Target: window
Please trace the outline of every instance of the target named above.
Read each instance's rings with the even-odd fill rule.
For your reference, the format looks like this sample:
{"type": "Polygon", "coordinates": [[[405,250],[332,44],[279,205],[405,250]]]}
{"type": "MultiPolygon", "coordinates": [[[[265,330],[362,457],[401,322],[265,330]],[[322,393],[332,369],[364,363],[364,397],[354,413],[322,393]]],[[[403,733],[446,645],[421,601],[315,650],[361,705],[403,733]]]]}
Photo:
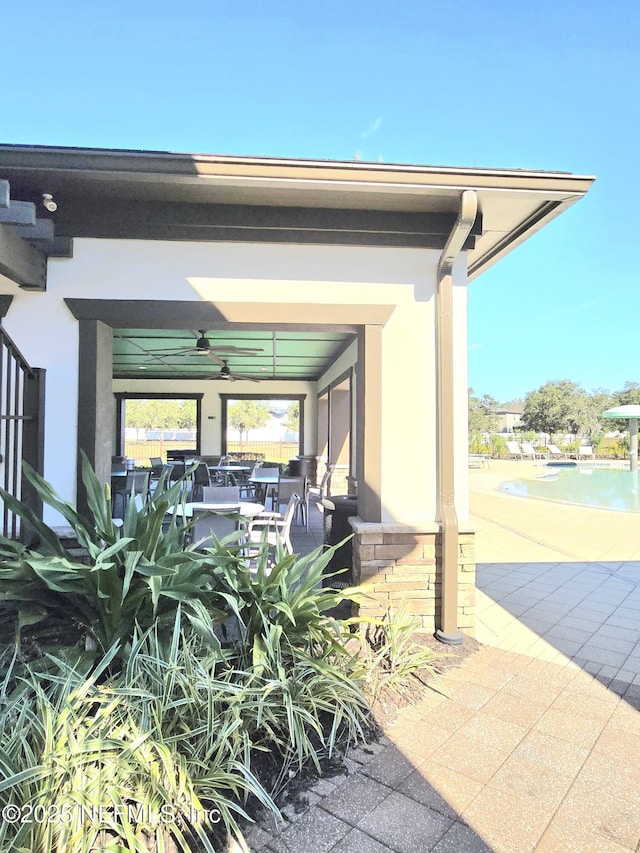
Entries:
{"type": "Polygon", "coordinates": [[[122,455],[135,459],[138,463],[146,464],[151,457],[159,457],[166,461],[167,450],[182,449],[200,451],[201,394],[177,394],[123,393],[116,395],[117,404],[116,455],[122,455]]]}
{"type": "Polygon", "coordinates": [[[304,395],[282,395],[277,397],[266,395],[232,395],[222,394],[221,398],[222,406],[222,454],[231,454],[238,458],[255,458],[285,463],[303,452],[304,395]]]}

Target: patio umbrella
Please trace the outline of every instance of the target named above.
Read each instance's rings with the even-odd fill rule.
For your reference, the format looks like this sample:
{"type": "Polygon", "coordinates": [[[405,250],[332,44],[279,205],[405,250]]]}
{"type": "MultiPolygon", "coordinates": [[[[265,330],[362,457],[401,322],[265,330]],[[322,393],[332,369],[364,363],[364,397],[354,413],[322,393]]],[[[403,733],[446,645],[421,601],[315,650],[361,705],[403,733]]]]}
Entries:
{"type": "Polygon", "coordinates": [[[640,418],[640,404],[625,404],[607,410],[603,413],[603,417],[613,419],[629,419],[630,443],[630,471],[636,471],[638,464],[638,418],[640,418]]]}

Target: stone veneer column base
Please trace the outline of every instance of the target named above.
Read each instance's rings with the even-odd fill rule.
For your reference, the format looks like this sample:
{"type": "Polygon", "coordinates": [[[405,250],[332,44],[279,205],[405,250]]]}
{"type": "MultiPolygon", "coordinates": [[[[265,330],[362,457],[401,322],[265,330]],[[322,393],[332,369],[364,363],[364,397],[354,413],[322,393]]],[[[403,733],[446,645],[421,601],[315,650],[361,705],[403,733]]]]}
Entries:
{"type": "MultiPolygon", "coordinates": [[[[353,583],[363,586],[368,596],[357,608],[357,615],[376,617],[384,616],[388,608],[397,609],[401,607],[419,617],[423,630],[433,633],[439,627],[441,603],[441,575],[442,567],[440,526],[434,522],[410,525],[395,523],[377,523],[363,522],[358,516],[349,519],[354,532],[353,545],[353,583]]],[[[459,534],[458,578],[458,629],[471,636],[475,636],[475,532],[470,526],[461,527],[459,534]]]]}

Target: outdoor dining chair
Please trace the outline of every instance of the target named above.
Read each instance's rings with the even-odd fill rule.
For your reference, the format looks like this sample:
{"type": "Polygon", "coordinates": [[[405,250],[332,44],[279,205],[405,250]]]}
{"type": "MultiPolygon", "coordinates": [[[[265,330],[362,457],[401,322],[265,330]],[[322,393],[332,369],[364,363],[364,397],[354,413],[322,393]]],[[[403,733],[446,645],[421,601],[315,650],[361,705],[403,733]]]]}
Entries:
{"type": "Polygon", "coordinates": [[[328,466],[322,478],[319,486],[311,486],[307,480],[305,492],[305,504],[306,510],[305,515],[307,531],[309,528],[309,513],[311,501],[315,503],[321,511],[323,511],[322,500],[330,495],[331,480],[333,472],[333,466],[328,466]]]}
{"type": "Polygon", "coordinates": [[[199,551],[213,546],[213,535],[219,540],[223,540],[240,530],[241,519],[238,515],[241,508],[239,504],[228,506],[223,514],[193,507],[193,518],[194,522],[191,532],[191,540],[195,549],[199,551]],[[232,513],[236,517],[229,517],[232,513]]]}
{"type": "Polygon", "coordinates": [[[273,509],[277,507],[280,472],[279,468],[261,467],[251,479],[255,486],[256,501],[257,500],[266,506],[270,496],[273,509]]]}
{"type": "Polygon", "coordinates": [[[209,470],[205,462],[199,462],[192,474],[192,487],[190,500],[194,501],[198,501],[202,500],[203,488],[210,485],[210,481],[209,470]]]}
{"type": "Polygon", "coordinates": [[[249,550],[253,546],[253,551],[249,551],[249,556],[258,556],[260,543],[266,543],[272,552],[281,544],[289,555],[293,554],[293,547],[291,539],[291,527],[298,506],[302,499],[297,493],[292,493],[284,513],[274,512],[263,512],[253,518],[248,526],[246,539],[249,550]]]}
{"type": "MultiPolygon", "coordinates": [[[[307,477],[303,476],[293,477],[286,477],[280,476],[278,485],[277,500],[277,506],[273,507],[278,512],[283,504],[288,504],[293,494],[305,495],[307,477]]],[[[296,511],[296,515],[300,514],[302,523],[305,523],[306,517],[306,501],[300,500],[296,511]]]]}
{"type": "Polygon", "coordinates": [[[240,500],[240,488],[236,485],[223,486],[221,485],[203,486],[201,501],[208,503],[238,503],[240,500]]]}
{"type": "Polygon", "coordinates": [[[114,517],[124,517],[128,503],[132,496],[141,495],[144,501],[148,499],[149,489],[150,470],[140,470],[138,471],[128,471],[124,480],[124,484],[121,490],[116,491],[113,495],[113,513],[114,517]]]}

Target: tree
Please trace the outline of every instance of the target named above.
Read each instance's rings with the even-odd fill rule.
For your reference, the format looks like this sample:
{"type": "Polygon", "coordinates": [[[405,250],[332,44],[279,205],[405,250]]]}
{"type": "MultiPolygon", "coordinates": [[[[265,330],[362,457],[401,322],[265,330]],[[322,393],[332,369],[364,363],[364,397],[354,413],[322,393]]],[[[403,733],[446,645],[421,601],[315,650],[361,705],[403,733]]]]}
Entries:
{"type": "Polygon", "coordinates": [[[480,397],[475,396],[472,388],[469,388],[468,407],[469,433],[491,433],[497,429],[498,421],[498,417],[497,413],[498,403],[496,399],[489,395],[485,394],[480,397]]]}
{"type": "Polygon", "coordinates": [[[196,401],[191,399],[148,398],[150,399],[127,399],[125,409],[125,425],[132,428],[160,430],[182,428],[194,428],[196,419],[196,401]]]}
{"type": "Polygon", "coordinates": [[[196,428],[196,401],[192,399],[177,399],[159,398],[137,399],[126,399],[125,412],[125,426],[139,430],[158,430],[160,434],[160,456],[163,452],[163,432],[168,429],[187,428],[196,428]]]}
{"type": "Polygon", "coordinates": [[[640,383],[627,381],[621,391],[617,392],[614,396],[617,401],[614,405],[640,404],[640,383]]]}
{"type": "Polygon", "coordinates": [[[527,429],[551,434],[559,432],[579,433],[584,421],[589,418],[586,393],[580,385],[569,380],[549,382],[526,395],[522,419],[527,429]]]}
{"type": "Polygon", "coordinates": [[[299,433],[299,423],[300,413],[299,402],[295,401],[289,405],[284,422],[287,430],[294,432],[297,434],[299,433]]]}
{"type": "Polygon", "coordinates": [[[244,400],[238,400],[228,406],[228,422],[231,427],[238,430],[240,438],[240,446],[243,447],[243,436],[248,438],[248,434],[250,430],[260,428],[266,425],[269,419],[269,413],[265,406],[262,402],[253,400],[246,399],[244,400]]]}

